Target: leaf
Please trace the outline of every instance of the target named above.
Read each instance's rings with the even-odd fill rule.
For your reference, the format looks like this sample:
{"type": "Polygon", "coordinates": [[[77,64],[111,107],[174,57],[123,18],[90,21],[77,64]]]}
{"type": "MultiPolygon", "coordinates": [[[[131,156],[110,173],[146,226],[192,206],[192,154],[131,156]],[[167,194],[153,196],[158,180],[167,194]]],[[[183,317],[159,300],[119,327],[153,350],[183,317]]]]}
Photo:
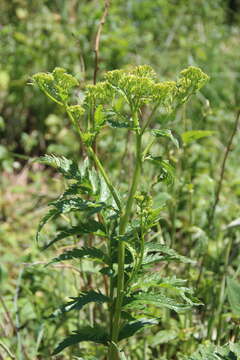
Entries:
{"type": "Polygon", "coordinates": [[[73,211],[77,211],[88,212],[89,216],[99,212],[104,208],[106,207],[104,203],[100,202],[94,202],[75,197],[67,199],[61,199],[50,203],[49,205],[53,206],[57,209],[60,214],[65,214],[73,211]]]}
{"type": "Polygon", "coordinates": [[[202,130],[191,130],[193,131],[188,131],[181,134],[182,139],[184,143],[184,144],[188,144],[194,141],[202,138],[211,136],[215,133],[214,131],[202,130]]]}
{"type": "Polygon", "coordinates": [[[108,119],[107,121],[109,125],[113,128],[121,128],[130,129],[130,124],[127,122],[121,122],[114,120],[110,119],[112,120],[108,119]]]}
{"type": "Polygon", "coordinates": [[[227,277],[227,290],[228,300],[230,304],[233,314],[239,317],[240,315],[240,286],[239,282],[234,279],[229,277],[228,279],[227,277]]]}
{"type": "MultiPolygon", "coordinates": [[[[100,177],[100,188],[99,201],[102,202],[106,203],[111,197],[111,194],[107,185],[103,177],[101,175],[100,177]]],[[[115,202],[114,203],[115,205],[115,202]]]]}
{"type": "Polygon", "coordinates": [[[138,309],[140,310],[146,308],[146,305],[152,305],[158,307],[163,307],[179,312],[185,311],[190,309],[191,307],[189,304],[185,305],[187,304],[178,303],[173,299],[161,294],[157,293],[145,293],[141,292],[137,294],[132,296],[131,296],[125,306],[125,308],[130,309],[138,309]]]}
{"type": "Polygon", "coordinates": [[[106,296],[99,292],[95,292],[94,290],[91,290],[87,292],[83,292],[77,297],[70,297],[71,301],[62,306],[58,309],[51,315],[48,317],[50,318],[58,316],[63,314],[72,310],[80,310],[84,307],[83,306],[89,303],[94,302],[100,304],[107,302],[109,302],[112,300],[107,296],[106,296]]]}
{"type": "Polygon", "coordinates": [[[103,110],[103,106],[101,105],[102,104],[98,105],[95,111],[94,116],[94,120],[96,128],[99,129],[104,125],[105,121],[105,115],[103,110]]]}
{"type": "Polygon", "coordinates": [[[42,157],[39,158],[39,162],[53,167],[63,174],[65,178],[69,179],[73,179],[81,182],[82,178],[81,173],[78,167],[77,163],[64,157],[64,156],[59,157],[52,154],[50,155],[46,155],[42,157]]]}
{"type": "Polygon", "coordinates": [[[52,354],[52,355],[56,355],[57,354],[67,347],[74,345],[83,341],[87,341],[94,342],[98,344],[108,345],[107,344],[109,340],[109,336],[105,330],[101,327],[97,325],[93,326],[95,327],[86,326],[81,328],[73,333],[73,334],[66,338],[61,342],[59,344],[54,350],[52,354]]]}
{"type": "Polygon", "coordinates": [[[57,235],[55,238],[43,247],[44,250],[48,248],[56,242],[70,236],[79,235],[89,233],[94,233],[100,230],[104,232],[105,232],[105,230],[104,226],[100,223],[92,219],[89,219],[88,222],[84,223],[80,223],[79,225],[71,227],[72,228],[66,228],[59,233],[57,235]]]}
{"type": "Polygon", "coordinates": [[[158,181],[162,181],[167,183],[167,185],[173,185],[174,181],[175,173],[175,168],[170,164],[168,160],[163,160],[162,157],[149,155],[144,159],[150,161],[154,164],[160,167],[160,173],[158,177],[158,181]]]}
{"type": "Polygon", "coordinates": [[[176,338],[177,338],[178,334],[179,333],[175,330],[161,330],[153,336],[152,340],[150,345],[154,347],[161,344],[168,343],[176,338]]]}
{"type": "Polygon", "coordinates": [[[179,279],[174,276],[172,277],[163,277],[159,272],[155,272],[149,273],[149,271],[141,275],[139,275],[136,281],[132,286],[132,290],[142,289],[140,291],[147,291],[154,288],[158,291],[161,290],[169,290],[176,295],[181,296],[183,299],[185,301],[191,305],[203,305],[196,299],[192,299],[191,295],[193,294],[193,289],[186,287],[186,280],[179,279]]]}
{"type": "Polygon", "coordinates": [[[79,249],[77,248],[67,251],[66,251],[59,256],[55,258],[48,264],[47,265],[58,262],[63,261],[75,259],[79,259],[86,258],[99,261],[109,265],[110,261],[105,253],[101,250],[97,248],[93,247],[83,247],[79,249]]]}
{"type": "Polygon", "coordinates": [[[152,129],[152,134],[156,137],[166,137],[170,139],[177,148],[180,148],[182,145],[182,140],[180,136],[173,130],[167,129],[160,130],[156,129],[154,129],[153,131],[152,129]]]}
{"type": "Polygon", "coordinates": [[[234,343],[230,342],[229,345],[230,350],[235,354],[236,354],[239,359],[240,356],[240,344],[238,343],[234,343]]]}
{"type": "Polygon", "coordinates": [[[195,263],[194,261],[186,257],[179,254],[174,250],[164,245],[153,242],[149,242],[145,244],[145,255],[143,260],[143,264],[148,264],[159,261],[179,261],[185,263],[195,263]]]}
{"type": "Polygon", "coordinates": [[[67,187],[63,194],[59,197],[59,200],[64,198],[70,195],[71,195],[90,194],[92,191],[90,184],[88,184],[85,182],[81,184],[77,183],[74,183],[67,187]]]}
{"type": "Polygon", "coordinates": [[[134,335],[137,332],[147,326],[152,326],[158,324],[159,321],[156,319],[144,319],[144,318],[142,319],[128,323],[122,327],[120,331],[118,340],[120,341],[124,339],[134,335]]]}
{"type": "Polygon", "coordinates": [[[232,229],[230,228],[240,227],[240,218],[238,218],[229,223],[226,227],[226,229],[232,229]]]}
{"type": "Polygon", "coordinates": [[[188,356],[187,360],[237,360],[236,354],[229,349],[229,346],[217,346],[213,344],[210,344],[206,345],[200,345],[197,351],[189,357],[188,356]]]}
{"type": "Polygon", "coordinates": [[[50,209],[40,221],[38,227],[36,235],[36,241],[38,242],[39,240],[39,236],[41,231],[47,222],[59,216],[60,212],[56,209],[50,209]]]}

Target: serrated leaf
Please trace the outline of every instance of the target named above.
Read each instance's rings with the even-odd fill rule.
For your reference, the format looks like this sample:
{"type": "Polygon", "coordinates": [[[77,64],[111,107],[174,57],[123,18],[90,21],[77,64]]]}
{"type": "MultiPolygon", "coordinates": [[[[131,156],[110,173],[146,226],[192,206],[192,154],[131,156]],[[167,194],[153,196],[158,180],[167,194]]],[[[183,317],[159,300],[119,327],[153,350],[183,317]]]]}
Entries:
{"type": "Polygon", "coordinates": [[[152,326],[158,324],[158,320],[156,319],[142,319],[128,323],[121,328],[118,339],[119,341],[132,336],[137,332],[148,326],[152,326]]]}
{"type": "Polygon", "coordinates": [[[158,181],[162,181],[167,183],[167,185],[173,185],[175,176],[175,169],[170,163],[168,160],[163,160],[162,157],[149,155],[149,156],[146,157],[145,160],[148,160],[159,167],[159,171],[160,173],[158,177],[158,181]]]}
{"type": "Polygon", "coordinates": [[[193,131],[188,131],[181,134],[182,139],[184,143],[184,144],[188,144],[194,141],[202,138],[207,137],[214,135],[215,132],[214,131],[202,130],[191,130],[193,131]]]}
{"type": "Polygon", "coordinates": [[[43,249],[47,249],[48,248],[56,242],[66,238],[70,236],[78,235],[97,232],[99,230],[103,232],[105,231],[104,226],[100,223],[92,219],[89,219],[88,222],[84,223],[80,223],[79,225],[71,227],[72,228],[65,228],[60,232],[59,232],[55,238],[43,247],[43,249]]]}
{"type": "Polygon", "coordinates": [[[237,358],[236,354],[229,349],[229,346],[217,346],[213,344],[209,344],[207,345],[200,345],[197,351],[188,358],[186,359],[191,360],[237,360],[237,358]]]}
{"type": "Polygon", "coordinates": [[[104,125],[105,121],[105,116],[103,107],[100,103],[100,105],[98,105],[95,111],[94,116],[94,122],[97,129],[102,127],[104,125]]]}
{"type": "Polygon", "coordinates": [[[108,341],[110,340],[106,330],[99,326],[95,325],[94,327],[87,326],[83,327],[76,331],[71,335],[64,339],[55,349],[51,355],[55,355],[59,353],[67,347],[77,344],[84,341],[93,342],[99,344],[107,345],[108,341]]]}
{"type": "Polygon", "coordinates": [[[73,179],[79,181],[83,180],[82,179],[81,173],[78,167],[77,163],[62,156],[60,157],[52,154],[50,155],[46,155],[42,157],[39,158],[39,162],[50,166],[53,167],[63,174],[65,178],[69,179],[73,179]]]}
{"type": "Polygon", "coordinates": [[[226,227],[226,229],[232,229],[230,228],[240,227],[240,218],[238,218],[229,223],[226,227]]]}
{"type": "Polygon", "coordinates": [[[127,303],[124,308],[131,309],[139,309],[139,310],[143,309],[148,305],[152,305],[158,307],[163,307],[179,312],[185,311],[190,309],[192,307],[188,304],[178,303],[173,299],[161,294],[157,293],[145,293],[141,292],[135,295],[134,295],[129,298],[127,303]]]}
{"type": "Polygon", "coordinates": [[[143,290],[147,290],[150,288],[157,288],[170,289],[176,290],[177,293],[185,292],[192,293],[192,289],[186,287],[186,284],[187,280],[179,279],[174,276],[172,277],[162,277],[162,274],[158,272],[151,272],[151,273],[148,271],[142,275],[139,275],[137,281],[132,285],[132,289],[142,288],[140,289],[143,290]]]}
{"type": "Polygon", "coordinates": [[[195,263],[194,261],[186,257],[179,254],[174,250],[164,245],[153,242],[149,242],[145,244],[145,255],[143,260],[143,264],[148,264],[160,261],[179,261],[185,263],[195,263]]]}
{"type": "Polygon", "coordinates": [[[97,248],[93,247],[83,247],[79,249],[77,248],[67,251],[66,251],[59,256],[53,259],[52,260],[48,265],[54,263],[62,261],[70,260],[75,259],[80,259],[85,258],[94,260],[102,262],[108,265],[110,261],[105,253],[101,250],[97,248]]]}
{"type": "Polygon", "coordinates": [[[66,188],[66,189],[63,194],[58,198],[61,199],[62,199],[68,196],[73,195],[88,194],[92,193],[92,189],[90,185],[86,182],[84,180],[84,182],[80,184],[81,183],[76,183],[70,184],[70,186],[66,188]]]}
{"type": "Polygon", "coordinates": [[[83,212],[87,212],[89,216],[99,212],[104,208],[106,207],[104,203],[100,202],[96,202],[85,200],[80,198],[72,197],[74,198],[65,199],[61,199],[50,203],[49,205],[53,206],[57,209],[60,214],[65,214],[71,212],[78,211],[83,212]]]}
{"type": "Polygon", "coordinates": [[[150,343],[150,345],[154,347],[161,344],[168,343],[176,338],[177,338],[178,334],[179,333],[175,330],[161,330],[153,336],[152,340],[150,343]]]}
{"type": "Polygon", "coordinates": [[[229,277],[228,279],[227,277],[227,290],[228,300],[230,304],[233,314],[239,317],[240,315],[240,285],[238,281],[234,279],[229,277]]]}
{"type": "Polygon", "coordinates": [[[91,184],[93,191],[94,194],[97,194],[99,192],[100,184],[100,179],[96,170],[93,168],[94,169],[89,169],[88,174],[89,180],[91,184]]]}
{"type": "Polygon", "coordinates": [[[238,343],[236,343],[230,342],[229,345],[230,350],[235,354],[236,354],[239,359],[240,357],[240,344],[238,343]]]}
{"type": "Polygon", "coordinates": [[[91,290],[87,292],[83,292],[77,297],[71,297],[69,298],[73,300],[65,304],[55,311],[54,312],[53,314],[49,316],[50,318],[58,316],[63,314],[72,310],[81,310],[85,305],[90,303],[93,302],[100,304],[107,302],[109,302],[112,300],[107,296],[106,296],[99,292],[95,292],[94,290],[91,290]]]}
{"type": "Polygon", "coordinates": [[[152,129],[152,134],[156,137],[165,137],[170,139],[177,148],[180,148],[182,145],[182,140],[180,136],[173,130],[167,129],[157,130],[159,129],[154,129],[153,131],[152,129]]]}
{"type": "Polygon", "coordinates": [[[108,119],[107,122],[112,128],[122,128],[129,129],[130,127],[129,123],[127,122],[122,122],[110,119],[108,119]]]}
{"type": "Polygon", "coordinates": [[[39,239],[39,236],[41,231],[47,222],[59,216],[60,212],[56,209],[50,209],[44,216],[40,221],[38,227],[36,235],[36,240],[38,243],[39,239]]]}

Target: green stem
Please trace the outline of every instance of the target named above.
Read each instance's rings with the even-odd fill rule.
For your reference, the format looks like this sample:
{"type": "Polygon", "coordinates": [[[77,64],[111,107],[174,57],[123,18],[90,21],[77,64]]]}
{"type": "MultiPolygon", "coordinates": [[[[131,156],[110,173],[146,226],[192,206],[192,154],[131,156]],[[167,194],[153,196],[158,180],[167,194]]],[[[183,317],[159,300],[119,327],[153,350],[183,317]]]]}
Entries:
{"type": "Polygon", "coordinates": [[[88,153],[93,159],[97,167],[104,179],[114,199],[119,210],[121,211],[121,203],[119,198],[111,182],[102,165],[98,157],[95,153],[91,146],[87,147],[88,153]]]}
{"type": "MultiPolygon", "coordinates": [[[[124,293],[124,275],[125,253],[125,245],[123,241],[119,240],[118,251],[118,269],[117,290],[116,303],[115,308],[115,312],[113,322],[112,337],[112,341],[117,345],[120,326],[121,314],[121,310],[124,293]]],[[[140,177],[142,164],[141,143],[142,136],[138,131],[136,134],[136,163],[132,183],[126,205],[124,213],[120,221],[119,230],[119,236],[124,235],[131,213],[133,203],[140,177]]],[[[109,359],[114,360],[118,360],[118,355],[116,351],[116,347],[110,346],[109,359]]]]}
{"type": "Polygon", "coordinates": [[[159,102],[158,104],[156,104],[151,113],[146,122],[143,126],[141,132],[142,135],[146,129],[149,125],[156,111],[159,106],[159,102]]]}
{"type": "MultiPolygon", "coordinates": [[[[88,156],[93,158],[94,161],[96,166],[103,177],[117,205],[119,210],[121,211],[121,203],[119,198],[110,180],[101,163],[98,157],[91,146],[89,145],[90,146],[86,146],[87,150],[88,156]]],[[[80,124],[77,124],[71,113],[67,108],[67,105],[65,108],[68,115],[72,123],[76,128],[77,130],[81,141],[83,142],[83,133],[79,125],[80,124]]]]}
{"type": "Polygon", "coordinates": [[[143,161],[146,155],[147,155],[156,139],[157,138],[152,138],[148,144],[147,145],[142,154],[142,155],[143,161]]]}

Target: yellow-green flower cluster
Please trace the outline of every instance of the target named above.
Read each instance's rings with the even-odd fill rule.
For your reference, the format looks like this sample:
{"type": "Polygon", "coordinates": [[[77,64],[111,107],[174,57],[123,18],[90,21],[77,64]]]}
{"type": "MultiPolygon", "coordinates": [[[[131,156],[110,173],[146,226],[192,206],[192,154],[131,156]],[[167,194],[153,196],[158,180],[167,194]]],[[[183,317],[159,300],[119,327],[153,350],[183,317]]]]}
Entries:
{"type": "Polygon", "coordinates": [[[42,91],[54,101],[60,104],[66,104],[69,98],[70,90],[74,87],[78,85],[78,81],[70,74],[66,73],[65,69],[59,67],[54,69],[53,73],[38,73],[33,76],[33,79],[42,91]]]}
{"type": "Polygon", "coordinates": [[[110,102],[113,98],[114,94],[108,83],[105,81],[101,82],[100,82],[95,85],[89,85],[86,87],[85,100],[86,101],[84,101],[86,105],[90,104],[94,104],[96,106],[100,104],[105,104],[110,102]]]}
{"type": "Polygon", "coordinates": [[[177,88],[178,90],[177,94],[177,98],[180,103],[187,101],[189,97],[197,91],[202,88],[209,79],[209,77],[200,69],[196,67],[192,66],[191,66],[186,69],[182,70],[180,74],[180,78],[177,82],[177,88]]]}
{"type": "Polygon", "coordinates": [[[85,111],[83,107],[80,105],[71,105],[73,106],[69,106],[67,109],[71,114],[74,120],[75,121],[79,121],[82,116],[83,115],[85,111]]]}
{"type": "Polygon", "coordinates": [[[148,66],[139,66],[129,71],[121,70],[116,70],[106,73],[105,78],[110,85],[117,96],[123,96],[129,104],[131,108],[135,111],[144,104],[148,103],[152,101],[152,97],[153,89],[155,84],[153,80],[155,74],[153,70],[148,66]]]}

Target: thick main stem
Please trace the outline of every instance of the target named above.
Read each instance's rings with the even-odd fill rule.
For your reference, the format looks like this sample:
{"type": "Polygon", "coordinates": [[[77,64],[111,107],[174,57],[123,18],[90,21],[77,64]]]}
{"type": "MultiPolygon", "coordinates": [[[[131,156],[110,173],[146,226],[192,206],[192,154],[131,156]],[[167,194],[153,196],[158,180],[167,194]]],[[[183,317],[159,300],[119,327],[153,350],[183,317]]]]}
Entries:
{"type": "MultiPolygon", "coordinates": [[[[115,311],[113,320],[112,339],[113,343],[117,344],[119,335],[121,315],[121,310],[124,293],[124,275],[125,253],[125,246],[124,242],[120,238],[118,248],[118,269],[117,290],[117,294],[115,307],[115,311]]],[[[141,145],[141,139],[142,135],[136,132],[136,163],[135,167],[131,186],[124,213],[120,221],[119,230],[119,236],[124,235],[131,213],[134,197],[136,193],[139,180],[141,173],[142,162],[141,145]]],[[[110,360],[118,360],[118,353],[116,347],[112,344],[110,348],[109,357],[110,360]]]]}

